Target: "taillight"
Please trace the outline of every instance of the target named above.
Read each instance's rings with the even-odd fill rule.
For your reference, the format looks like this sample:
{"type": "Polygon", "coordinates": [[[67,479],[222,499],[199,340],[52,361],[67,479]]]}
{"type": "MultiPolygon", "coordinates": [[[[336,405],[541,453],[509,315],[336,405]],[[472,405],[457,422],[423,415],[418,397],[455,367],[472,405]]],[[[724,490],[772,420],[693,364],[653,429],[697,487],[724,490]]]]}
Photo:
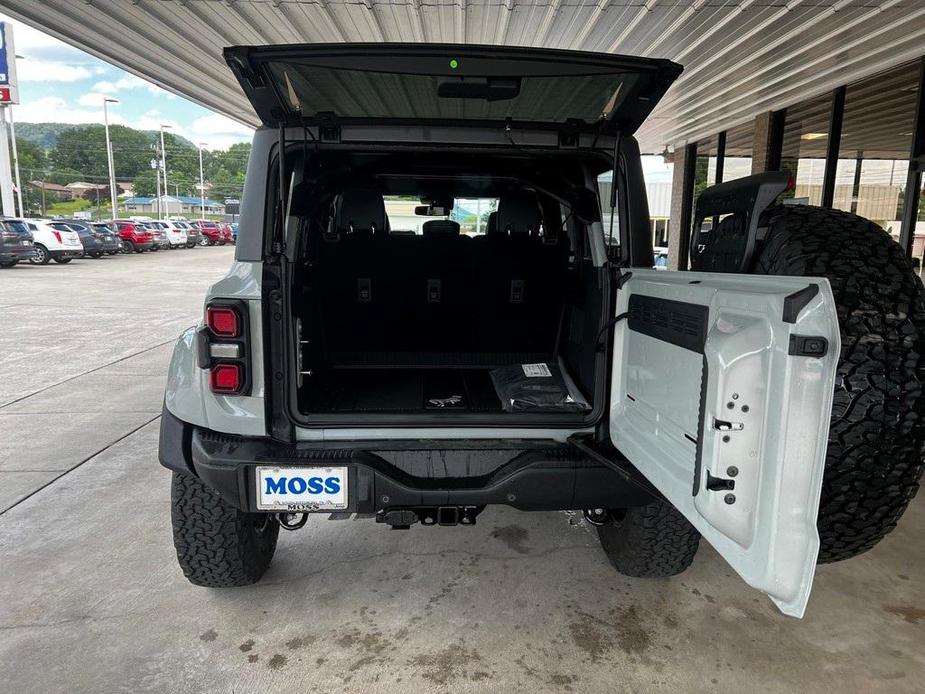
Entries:
{"type": "Polygon", "coordinates": [[[58,243],[62,243],[62,238],[60,232],[52,229],[52,233],[58,242],[58,243]]]}
{"type": "Polygon", "coordinates": [[[242,388],[244,383],[242,365],[235,363],[219,363],[211,367],[210,374],[210,387],[213,392],[227,394],[234,394],[239,392],[242,388]]]}
{"type": "Polygon", "coordinates": [[[199,351],[199,365],[209,371],[209,384],[211,392],[224,395],[239,395],[248,394],[250,387],[247,336],[248,336],[247,303],[243,301],[230,299],[217,299],[205,307],[205,326],[198,331],[199,351]]]}
{"type": "Polygon", "coordinates": [[[225,306],[208,306],[206,313],[206,321],[209,328],[216,337],[229,338],[238,337],[240,333],[240,322],[237,311],[234,308],[225,306]]]}

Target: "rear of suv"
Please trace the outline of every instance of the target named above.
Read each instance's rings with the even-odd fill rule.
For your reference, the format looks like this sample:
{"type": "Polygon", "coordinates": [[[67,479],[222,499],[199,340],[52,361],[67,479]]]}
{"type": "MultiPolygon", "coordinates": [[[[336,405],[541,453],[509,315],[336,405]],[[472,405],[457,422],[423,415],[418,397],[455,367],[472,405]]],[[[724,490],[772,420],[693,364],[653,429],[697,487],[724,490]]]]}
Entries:
{"type": "Polygon", "coordinates": [[[0,218],[0,268],[9,268],[15,266],[18,262],[30,259],[34,252],[33,237],[25,220],[12,218],[0,218]]]}
{"type": "Polygon", "coordinates": [[[129,253],[133,252],[140,253],[152,249],[155,245],[154,236],[139,223],[131,220],[114,220],[111,224],[116,232],[119,236],[122,242],[124,252],[129,253]]]}
{"type": "Polygon", "coordinates": [[[161,426],[159,461],[172,471],[172,523],[179,562],[190,582],[213,587],[252,584],[269,568],[280,528],[297,530],[311,514],[370,515],[389,527],[473,525],[486,507],[499,503],[527,511],[582,510],[615,569],[629,576],[668,577],[688,568],[703,536],[749,584],[766,593],[786,614],[803,615],[817,562],[846,558],[871,547],[896,524],[921,477],[925,400],[917,375],[925,365],[925,307],[921,286],[900,248],[870,222],[845,213],[773,204],[788,185],[787,175],[771,172],[702,191],[691,231],[691,272],[654,270],[652,239],[636,131],[682,69],[668,60],[508,47],[341,44],[229,48],[224,55],[264,125],[253,137],[234,264],[206,295],[203,322],[182,334],[172,356],[161,426]],[[840,445],[847,427],[859,426],[872,435],[863,452],[840,445]],[[851,385],[861,358],[865,374],[887,371],[860,390],[851,385]],[[872,469],[894,481],[895,491],[869,480],[872,469]],[[868,270],[838,254],[868,258],[868,270]]]}
{"type": "Polygon", "coordinates": [[[30,259],[30,263],[38,265],[46,265],[52,260],[59,264],[67,264],[73,259],[82,257],[84,253],[83,245],[77,232],[63,225],[56,228],[48,221],[37,219],[29,219],[25,222],[33,236],[33,253],[30,259]]]}

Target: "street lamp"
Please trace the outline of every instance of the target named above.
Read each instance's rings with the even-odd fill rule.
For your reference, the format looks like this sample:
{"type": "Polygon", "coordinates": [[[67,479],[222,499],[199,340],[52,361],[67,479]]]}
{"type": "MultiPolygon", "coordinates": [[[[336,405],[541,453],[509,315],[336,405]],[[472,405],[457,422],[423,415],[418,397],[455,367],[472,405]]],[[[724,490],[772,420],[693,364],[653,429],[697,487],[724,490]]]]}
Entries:
{"type": "MultiPolygon", "coordinates": [[[[168,196],[167,169],[166,164],[166,156],[164,140],[164,128],[168,129],[172,126],[165,124],[160,124],[159,128],[160,134],[161,158],[161,163],[163,170],[163,190],[165,198],[168,196]]],[[[169,215],[169,206],[166,211],[169,215]]]]}
{"type": "Polygon", "coordinates": [[[201,212],[200,216],[204,221],[204,188],[203,165],[203,151],[204,143],[199,143],[199,161],[200,183],[200,192],[201,212]]]}
{"type": "Polygon", "coordinates": [[[109,176],[112,220],[117,218],[117,198],[114,171],[113,153],[112,148],[109,129],[108,108],[108,103],[120,103],[117,99],[107,97],[103,97],[103,102],[105,129],[108,170],[109,176]]]}

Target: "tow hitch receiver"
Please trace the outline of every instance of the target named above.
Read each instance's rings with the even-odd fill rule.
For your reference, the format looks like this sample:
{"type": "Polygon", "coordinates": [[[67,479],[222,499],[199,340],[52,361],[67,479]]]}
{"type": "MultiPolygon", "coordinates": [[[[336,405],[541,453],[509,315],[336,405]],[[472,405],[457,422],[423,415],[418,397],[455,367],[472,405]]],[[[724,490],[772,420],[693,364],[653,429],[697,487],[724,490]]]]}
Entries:
{"type": "Polygon", "coordinates": [[[467,525],[475,525],[477,515],[483,510],[485,506],[441,506],[439,507],[421,507],[401,509],[390,509],[378,512],[376,516],[376,521],[390,525],[393,529],[408,529],[413,524],[419,522],[423,525],[429,526],[438,525],[444,526],[467,525]]]}

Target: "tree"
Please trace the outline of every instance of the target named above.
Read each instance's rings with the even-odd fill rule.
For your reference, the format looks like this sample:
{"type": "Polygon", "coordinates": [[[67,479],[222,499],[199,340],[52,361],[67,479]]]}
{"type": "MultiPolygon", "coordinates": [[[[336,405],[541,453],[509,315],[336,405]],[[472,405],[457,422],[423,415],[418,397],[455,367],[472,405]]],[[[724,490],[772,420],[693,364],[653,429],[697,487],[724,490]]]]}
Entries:
{"type": "MultiPolygon", "coordinates": [[[[53,168],[58,170],[69,169],[79,171],[85,179],[103,182],[108,180],[108,166],[105,142],[105,127],[101,125],[87,125],[62,132],[58,136],[56,144],[49,156],[53,168]]],[[[148,134],[119,125],[114,125],[110,128],[115,174],[117,178],[131,178],[147,167],[154,156],[153,142],[148,134]]]]}
{"type": "Polygon", "coordinates": [[[156,195],[157,189],[156,173],[154,169],[147,168],[133,178],[134,195],[139,196],[143,196],[148,197],[156,195]]]}

